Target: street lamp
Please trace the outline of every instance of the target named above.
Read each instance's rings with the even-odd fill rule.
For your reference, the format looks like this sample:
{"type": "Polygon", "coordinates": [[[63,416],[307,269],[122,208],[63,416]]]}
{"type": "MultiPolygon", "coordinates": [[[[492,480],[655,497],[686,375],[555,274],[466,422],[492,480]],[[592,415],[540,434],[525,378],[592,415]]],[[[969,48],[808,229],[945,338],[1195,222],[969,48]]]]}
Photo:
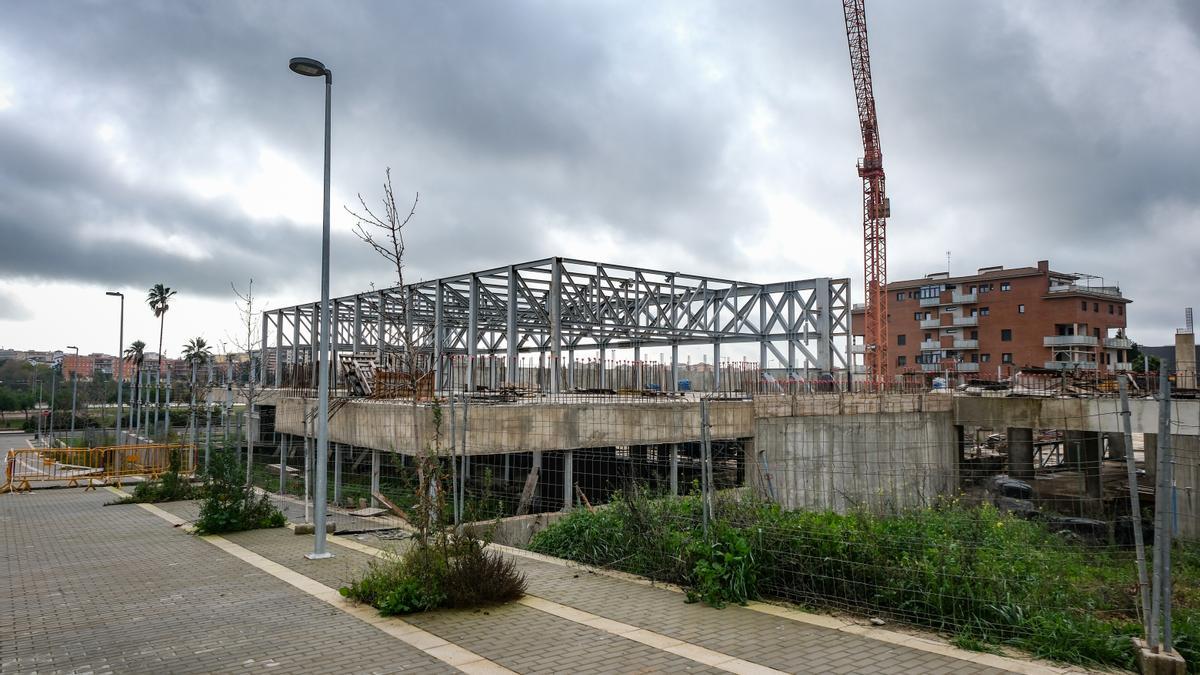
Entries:
{"type": "Polygon", "coordinates": [[[68,446],[75,433],[76,421],[76,405],[77,383],[77,376],[79,365],[79,348],[76,346],[69,346],[66,348],[75,350],[75,359],[72,370],[72,412],[70,432],[68,438],[68,446]]]}
{"type": "Polygon", "coordinates": [[[325,78],[324,189],[322,239],[321,303],[318,364],[319,370],[315,492],[314,505],[314,551],[305,556],[310,559],[321,559],[333,557],[326,549],[326,512],[327,490],[329,379],[328,355],[330,338],[329,293],[330,263],[330,215],[331,97],[332,72],[320,62],[312,58],[299,57],[290,59],[289,68],[301,76],[325,78]]]}
{"type": "Polygon", "coordinates": [[[113,373],[117,386],[117,403],[114,444],[122,445],[121,439],[122,413],[123,369],[122,355],[123,345],[123,324],[124,294],[119,292],[107,291],[106,296],[120,297],[119,347],[113,362],[113,373]]]}

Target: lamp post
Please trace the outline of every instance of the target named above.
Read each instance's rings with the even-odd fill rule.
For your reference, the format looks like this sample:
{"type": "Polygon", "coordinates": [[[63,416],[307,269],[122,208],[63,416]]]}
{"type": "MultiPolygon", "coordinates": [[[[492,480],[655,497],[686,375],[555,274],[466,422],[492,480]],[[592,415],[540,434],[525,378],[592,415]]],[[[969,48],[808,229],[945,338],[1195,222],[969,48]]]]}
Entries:
{"type": "Polygon", "coordinates": [[[121,438],[122,414],[123,367],[122,355],[123,341],[124,294],[119,292],[107,291],[106,296],[120,297],[119,347],[113,362],[113,373],[117,386],[117,403],[114,445],[122,445],[121,438]]]}
{"type": "Polygon", "coordinates": [[[79,350],[77,346],[69,346],[66,348],[75,350],[75,359],[72,370],[72,413],[70,431],[68,438],[68,446],[75,433],[76,421],[76,405],[77,383],[77,375],[79,364],[79,350]]]}
{"type": "Polygon", "coordinates": [[[329,558],[333,555],[326,550],[326,521],[328,442],[329,375],[330,312],[329,307],[330,251],[330,216],[331,94],[332,72],[320,62],[312,58],[299,57],[290,59],[289,68],[301,76],[325,78],[324,194],[323,204],[321,294],[320,325],[318,361],[319,374],[318,395],[315,496],[314,501],[314,551],[305,556],[310,559],[329,558]]]}

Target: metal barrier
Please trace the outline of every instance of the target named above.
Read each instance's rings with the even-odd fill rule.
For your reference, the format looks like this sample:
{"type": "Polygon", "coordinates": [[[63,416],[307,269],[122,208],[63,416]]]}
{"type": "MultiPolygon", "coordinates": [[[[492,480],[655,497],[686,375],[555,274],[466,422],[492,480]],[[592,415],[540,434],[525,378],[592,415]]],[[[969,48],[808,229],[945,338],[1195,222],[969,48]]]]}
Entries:
{"type": "Polygon", "coordinates": [[[86,489],[94,489],[97,483],[104,485],[111,483],[120,486],[122,478],[137,477],[154,480],[170,469],[171,452],[180,452],[180,474],[194,475],[196,464],[195,446],[179,444],[144,444],[81,449],[14,449],[7,452],[4,465],[5,482],[0,488],[0,493],[30,491],[34,483],[55,484],[67,487],[76,487],[86,480],[86,489]]]}

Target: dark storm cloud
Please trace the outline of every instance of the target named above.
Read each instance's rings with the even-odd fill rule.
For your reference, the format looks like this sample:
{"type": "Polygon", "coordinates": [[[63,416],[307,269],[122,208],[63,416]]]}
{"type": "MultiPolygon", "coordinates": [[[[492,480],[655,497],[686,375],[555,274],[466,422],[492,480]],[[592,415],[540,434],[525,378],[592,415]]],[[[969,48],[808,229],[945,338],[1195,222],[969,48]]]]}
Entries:
{"type": "MultiPolygon", "coordinates": [[[[195,194],[181,177],[218,177],[256,164],[260,148],[275,149],[320,181],[321,86],[286,72],[286,58],[302,53],[321,58],[334,69],[335,293],[389,282],[388,269],[352,237],[340,203],[360,191],[373,206],[387,165],[403,200],[419,189],[422,203],[409,236],[411,275],[427,278],[551,255],[592,256],[588,241],[605,236],[632,262],[758,280],[760,263],[731,252],[733,238],[754,241],[768,231],[760,183],[783,185],[809,209],[857,233],[859,186],[852,169],[858,142],[841,14],[836,5],[756,2],[729,4],[358,3],[236,2],[55,3],[9,2],[0,32],[0,85],[13,84],[12,108],[0,110],[0,279],[58,279],[142,285],[160,281],[223,297],[230,280],[252,276],[273,296],[315,296],[319,196],[306,222],[251,218],[232,203],[195,194]],[[127,133],[123,148],[142,170],[137,181],[126,178],[92,128],[106,117],[120,121],[127,133]],[[754,139],[750,119],[761,111],[776,121],[765,139],[754,139]]],[[[1049,257],[1057,269],[1093,271],[1120,281],[1135,300],[1135,323],[1161,331],[1194,291],[1178,288],[1164,298],[1157,268],[1132,251],[1171,250],[1180,279],[1200,278],[1195,161],[1200,135],[1190,115],[1198,96],[1159,72],[1163,37],[1148,25],[1190,25],[1191,40],[1172,43],[1178,63],[1196,65],[1200,19],[1193,5],[931,3],[870,3],[871,46],[893,211],[891,246],[893,278],[941,269],[949,247],[959,269],[992,264],[1022,265],[1049,257]]],[[[861,274],[829,264],[822,233],[799,221],[794,227],[814,244],[778,254],[796,262],[794,277],[861,274]]]]}

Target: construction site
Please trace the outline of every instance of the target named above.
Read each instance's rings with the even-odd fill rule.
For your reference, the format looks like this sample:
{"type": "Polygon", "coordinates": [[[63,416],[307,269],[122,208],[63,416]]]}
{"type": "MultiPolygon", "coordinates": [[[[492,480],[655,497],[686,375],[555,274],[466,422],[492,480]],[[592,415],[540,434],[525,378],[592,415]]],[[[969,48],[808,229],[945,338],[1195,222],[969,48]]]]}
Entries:
{"type": "MultiPolygon", "coordinates": [[[[327,503],[331,534],[403,539],[420,519],[500,545],[688,587],[741,565],[758,586],[732,604],[759,597],[950,633],[974,650],[1001,644],[1078,663],[1129,666],[1129,638],[1142,636],[1136,658],[1145,672],[1176,672],[1170,607],[1180,597],[1179,652],[1198,656],[1200,613],[1191,589],[1172,595],[1171,554],[1184,585],[1200,576],[1200,406],[1192,318],[1176,334],[1174,358],[1134,370],[1134,344],[1124,332],[1127,298],[1103,285],[1079,291],[1076,276],[1029,267],[1031,297],[1083,293],[1064,302],[1092,319],[1047,320],[1059,333],[1024,338],[1051,356],[1030,367],[1003,351],[981,377],[979,339],[956,331],[978,326],[976,286],[946,285],[947,280],[990,287],[989,267],[962,279],[934,274],[897,295],[888,286],[887,227],[890,214],[862,0],[843,0],[862,156],[845,164],[861,184],[862,286],[845,270],[826,270],[827,277],[760,282],[555,256],[250,313],[257,340],[248,339],[247,362],[202,374],[188,426],[158,439],[128,429],[114,446],[79,450],[35,445],[8,451],[4,492],[153,481],[169,470],[202,477],[215,453],[226,451],[245,462],[247,484],[273,500],[296,525],[322,524],[327,503]],[[918,309],[903,316],[920,341],[889,333],[889,295],[918,309]],[[1053,646],[1095,636],[1101,646],[1078,658],[1053,646]]],[[[996,326],[996,349],[1012,350],[1012,329],[996,326]]],[[[1025,301],[1013,304],[1013,316],[1026,316],[1025,301]]],[[[403,279],[401,255],[390,259],[403,279]]]]}

